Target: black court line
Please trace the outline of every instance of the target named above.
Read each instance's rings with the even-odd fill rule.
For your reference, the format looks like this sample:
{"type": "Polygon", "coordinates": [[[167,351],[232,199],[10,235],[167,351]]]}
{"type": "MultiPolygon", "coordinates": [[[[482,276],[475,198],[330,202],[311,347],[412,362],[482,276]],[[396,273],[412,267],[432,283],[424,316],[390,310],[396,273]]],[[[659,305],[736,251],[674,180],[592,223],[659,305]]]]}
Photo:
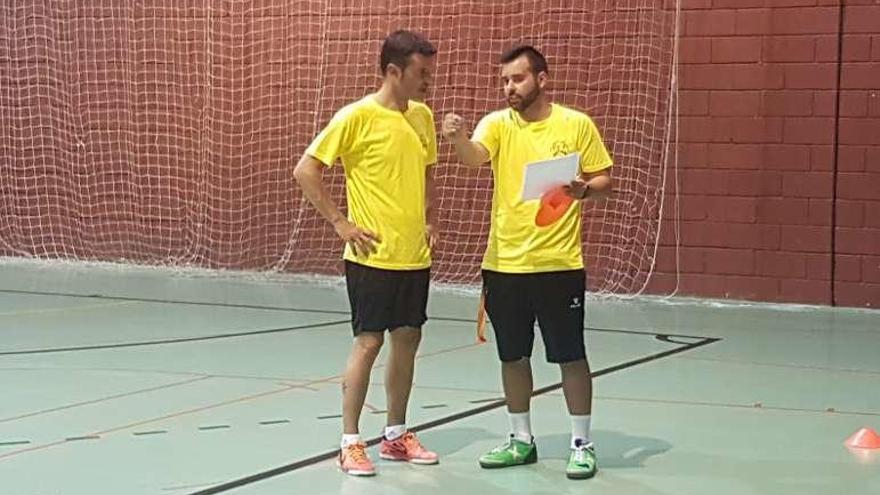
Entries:
{"type": "MultiPolygon", "coordinates": [[[[298,470],[312,465],[332,459],[338,454],[338,450],[333,450],[295,462],[231,481],[189,494],[190,495],[212,495],[225,492],[283,474],[298,470]]],[[[593,378],[599,377],[694,349],[720,341],[720,338],[704,337],[701,341],[683,345],[677,348],[653,354],[596,371],[591,374],[593,378]]],[[[416,432],[423,431],[483,413],[506,405],[504,398],[484,405],[412,427],[409,430],[416,432]]],[[[533,397],[557,390],[562,387],[562,382],[538,389],[533,392],[533,397]]],[[[367,446],[373,446],[381,442],[381,437],[375,437],[366,442],[367,446]]]]}
{"type": "Polygon", "coordinates": [[[14,441],[0,442],[0,447],[9,446],[13,446],[30,444],[31,442],[28,440],[22,440],[20,441],[14,441]]]}
{"type": "Polygon", "coordinates": [[[684,338],[684,336],[675,336],[668,334],[656,334],[655,337],[656,339],[664,342],[682,345],[687,345],[692,342],[687,342],[680,340],[676,340],[679,339],[684,338]]]}
{"type": "Polygon", "coordinates": [[[202,431],[206,431],[222,429],[229,429],[232,427],[229,425],[212,425],[208,426],[201,426],[197,428],[202,431]]]}
{"type": "Polygon", "coordinates": [[[64,440],[70,442],[76,441],[95,440],[99,440],[101,437],[97,435],[87,435],[85,436],[69,437],[64,440]]]}
{"type": "Polygon", "coordinates": [[[154,435],[165,434],[169,432],[166,430],[154,430],[152,431],[133,432],[134,437],[135,436],[143,436],[154,435]]]}
{"type": "Polygon", "coordinates": [[[174,344],[222,339],[279,333],[345,324],[350,324],[350,320],[336,320],[334,321],[296,326],[212,335],[206,336],[147,341],[106,344],[100,344],[84,346],[38,349],[0,352],[0,356],[55,353],[66,352],[73,352],[132,347],[174,344]]]}
{"type": "Polygon", "coordinates": [[[107,300],[117,301],[140,302],[177,305],[187,305],[217,307],[249,309],[317,313],[347,315],[348,311],[293,308],[281,306],[229,303],[177,300],[156,298],[115,296],[97,293],[93,294],[89,294],[43,291],[33,291],[10,289],[0,289],[0,293],[4,293],[41,296],[50,296],[107,300]]]}
{"type": "MultiPolygon", "coordinates": [[[[0,289],[0,293],[7,293],[29,295],[97,299],[119,301],[154,303],[160,304],[201,306],[274,311],[312,313],[342,315],[350,315],[350,311],[325,310],[279,306],[229,303],[177,300],[154,298],[142,298],[119,296],[113,296],[101,294],[79,294],[75,293],[30,291],[10,289],[0,289]]],[[[655,336],[658,332],[592,327],[584,327],[587,331],[655,336]]],[[[466,323],[476,323],[476,319],[436,316],[429,316],[429,320],[466,323]]],[[[706,336],[666,333],[665,336],[698,339],[702,339],[706,336]]]]}
{"type": "Polygon", "coordinates": [[[290,420],[286,419],[282,419],[280,420],[275,420],[261,421],[257,424],[264,425],[272,425],[290,423],[290,420]]]}
{"type": "Polygon", "coordinates": [[[329,415],[319,416],[316,418],[320,420],[327,419],[331,419],[340,418],[343,416],[340,414],[337,414],[333,415],[329,415]]]}

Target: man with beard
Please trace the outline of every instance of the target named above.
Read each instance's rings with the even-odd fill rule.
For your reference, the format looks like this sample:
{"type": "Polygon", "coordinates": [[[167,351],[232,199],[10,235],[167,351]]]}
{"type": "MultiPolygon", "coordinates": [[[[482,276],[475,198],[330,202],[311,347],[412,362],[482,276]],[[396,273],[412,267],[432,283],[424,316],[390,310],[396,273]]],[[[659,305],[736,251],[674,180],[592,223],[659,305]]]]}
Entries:
{"type": "Polygon", "coordinates": [[[481,119],[469,141],[461,117],[455,114],[445,115],[441,133],[453,143],[457,156],[467,166],[477,167],[491,161],[494,179],[490,233],[482,267],[485,308],[494,329],[511,429],[508,441],[480,457],[479,462],[483,468],[500,468],[537,462],[537,452],[531,430],[529,409],[533,386],[530,358],[534,339],[534,324],[537,319],[546,350],[546,360],[560,364],[564,394],[572,424],[571,455],[566,470],[567,477],[575,479],[592,478],[598,469],[590,433],[592,382],[584,344],[584,311],[585,277],[581,241],[581,200],[604,198],[611,193],[610,157],[592,120],[583,113],[552,102],[546,91],[549,76],[546,58],[535,47],[523,45],[505,52],[501,58],[501,77],[509,108],[491,113],[481,119]],[[540,205],[538,200],[523,201],[521,197],[525,171],[528,164],[572,153],[579,154],[580,174],[564,187],[565,194],[575,200],[559,220],[541,228],[534,222],[540,205]]]}
{"type": "Polygon", "coordinates": [[[359,420],[366,397],[371,371],[388,329],[391,343],[386,369],[387,424],[380,449],[380,458],[419,464],[437,464],[438,455],[425,449],[405,424],[407,405],[413,381],[414,362],[425,320],[429,283],[430,251],[437,239],[434,225],[432,165],[438,160],[433,113],[424,102],[432,76],[436,48],[421,35],[408,31],[395,31],[385,39],[379,59],[383,82],[378,91],[340,109],[309,146],[293,172],[306,197],[333,227],[344,244],[345,275],[351,309],[354,341],[344,373],[343,390],[343,432],[337,464],[343,472],[361,477],[376,474],[359,433],[359,420]],[[348,215],[341,213],[323,185],[323,169],[330,166],[340,157],[345,173],[348,215]]]}

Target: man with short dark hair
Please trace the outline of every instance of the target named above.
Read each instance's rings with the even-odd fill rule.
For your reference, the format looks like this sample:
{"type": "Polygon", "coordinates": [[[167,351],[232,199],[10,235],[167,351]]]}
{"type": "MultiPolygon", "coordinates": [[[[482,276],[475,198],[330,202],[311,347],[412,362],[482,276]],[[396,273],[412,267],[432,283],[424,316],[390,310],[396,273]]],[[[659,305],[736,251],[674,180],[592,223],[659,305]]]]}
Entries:
{"type": "Polygon", "coordinates": [[[497,348],[502,365],[502,378],[511,427],[510,439],[478,460],[483,468],[498,468],[537,462],[537,452],[532,435],[529,411],[533,384],[530,363],[536,320],[540,327],[548,361],[560,364],[563,390],[572,422],[571,454],[566,473],[569,478],[580,479],[593,477],[598,469],[590,435],[592,384],[584,343],[584,311],[585,277],[581,241],[581,200],[603,198],[611,192],[611,159],[593,122],[586,114],[552,102],[545,89],[549,76],[548,65],[544,56],[532,46],[522,45],[505,52],[500,59],[503,88],[509,108],[488,114],[478,124],[471,139],[467,137],[462,118],[455,114],[445,115],[441,133],[453,143],[459,159],[466,165],[475,167],[491,161],[494,183],[489,241],[482,265],[485,308],[495,332],[497,348]],[[541,205],[538,200],[523,200],[521,196],[526,168],[532,163],[578,153],[580,173],[563,190],[574,201],[559,219],[547,225],[535,224],[541,205]]]}
{"type": "Polygon", "coordinates": [[[366,396],[372,367],[389,330],[391,347],[386,367],[387,424],[380,449],[381,458],[420,464],[437,464],[438,455],[424,448],[414,433],[406,430],[406,409],[413,381],[414,363],[426,314],[431,259],[430,251],[437,239],[432,201],[434,193],[431,166],[438,160],[433,113],[423,102],[432,79],[434,46],[420,34],[398,30],[385,39],[379,59],[383,81],[378,91],[340,109],[313,141],[297,165],[294,174],[306,197],[332,226],[345,245],[345,272],[355,341],[343,376],[343,435],[337,464],[343,472],[360,477],[376,473],[359,433],[359,420],[366,396]],[[323,185],[323,169],[332,165],[339,157],[345,170],[348,216],[342,214],[323,185]]]}

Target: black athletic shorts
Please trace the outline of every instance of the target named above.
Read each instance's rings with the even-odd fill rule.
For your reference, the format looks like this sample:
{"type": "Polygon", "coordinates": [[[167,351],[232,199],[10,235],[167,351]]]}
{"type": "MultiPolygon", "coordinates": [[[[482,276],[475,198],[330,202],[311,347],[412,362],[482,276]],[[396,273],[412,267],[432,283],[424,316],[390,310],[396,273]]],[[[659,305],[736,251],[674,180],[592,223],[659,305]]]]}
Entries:
{"type": "Polygon", "coordinates": [[[401,327],[421,327],[427,320],[426,310],[428,295],[430,269],[408,270],[389,270],[370,267],[345,260],[345,273],[348,293],[351,309],[353,334],[357,336],[361,331],[378,331],[391,330],[401,327]]]}
{"type": "Polygon", "coordinates": [[[494,330],[499,357],[503,361],[513,361],[531,356],[535,334],[534,327],[537,320],[546,349],[547,362],[563,363],[585,359],[584,330],[584,318],[585,272],[581,270],[520,274],[512,274],[483,270],[483,287],[487,314],[494,330]]]}

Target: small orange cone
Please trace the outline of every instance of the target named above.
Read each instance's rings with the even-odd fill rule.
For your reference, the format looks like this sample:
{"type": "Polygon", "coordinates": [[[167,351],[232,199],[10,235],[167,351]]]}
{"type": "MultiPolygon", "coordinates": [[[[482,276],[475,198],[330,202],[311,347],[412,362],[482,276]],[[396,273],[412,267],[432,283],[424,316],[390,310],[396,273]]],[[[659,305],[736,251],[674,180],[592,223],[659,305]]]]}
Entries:
{"type": "Polygon", "coordinates": [[[869,449],[880,449],[880,436],[872,428],[865,427],[856,432],[845,441],[845,445],[852,448],[869,449]]]}
{"type": "Polygon", "coordinates": [[[568,210],[570,206],[574,201],[572,197],[568,196],[563,187],[559,187],[551,190],[544,194],[541,199],[539,209],[536,215],[535,222],[536,226],[541,227],[545,227],[552,224],[562,218],[568,210]]]}

